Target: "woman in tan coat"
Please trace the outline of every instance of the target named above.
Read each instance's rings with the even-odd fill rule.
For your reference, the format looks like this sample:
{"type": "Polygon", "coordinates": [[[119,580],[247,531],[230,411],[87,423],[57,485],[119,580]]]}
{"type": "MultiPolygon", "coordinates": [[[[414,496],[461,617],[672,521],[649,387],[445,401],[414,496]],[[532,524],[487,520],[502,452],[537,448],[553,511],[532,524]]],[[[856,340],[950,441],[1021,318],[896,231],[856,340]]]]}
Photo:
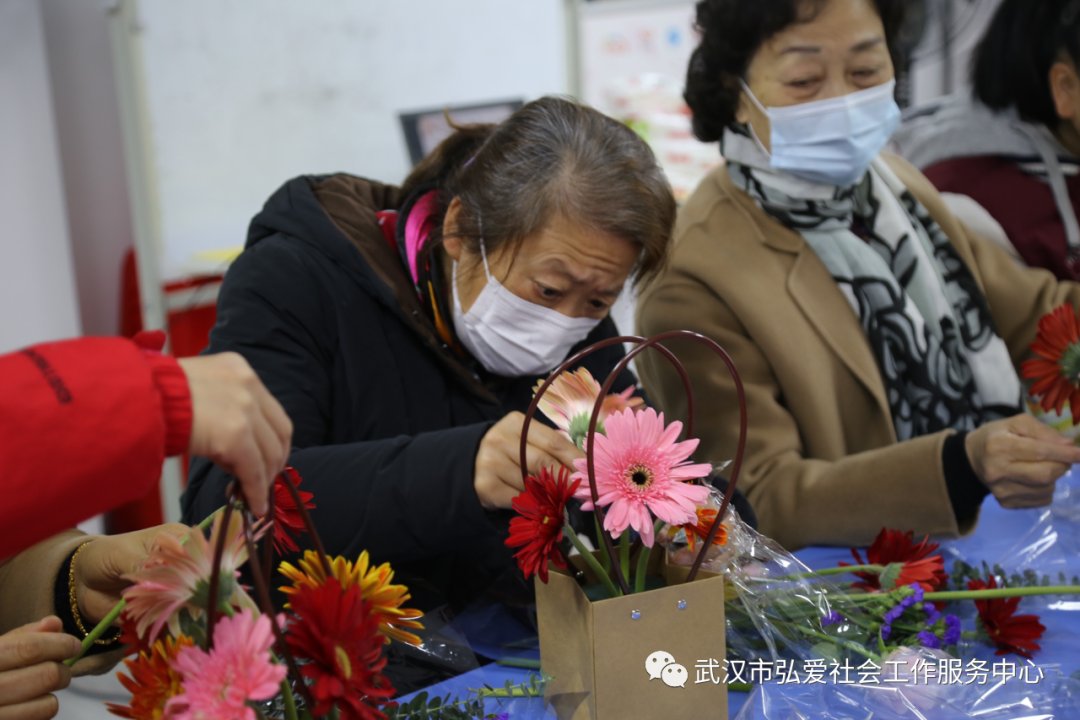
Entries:
{"type": "MultiPolygon", "coordinates": [[[[1008,508],[1047,505],[1058,477],[1080,459],[1080,449],[1022,412],[1022,388],[1014,367],[1028,350],[1040,316],[1062,302],[1080,303],[1080,286],[1057,281],[1044,271],[1019,268],[997,248],[974,237],[948,212],[934,188],[913,167],[880,152],[898,122],[891,51],[902,5],[899,0],[774,0],[759,3],[705,0],[696,7],[702,42],[691,60],[686,95],[699,139],[720,142],[726,164],[703,181],[680,215],[671,267],[640,299],[638,321],[642,334],[687,327],[714,338],[731,352],[746,384],[751,429],[741,486],[757,510],[762,530],[791,548],[809,544],[866,544],[883,526],[954,535],[971,529],[987,492],[1008,508]]],[[[738,416],[734,388],[711,356],[687,344],[674,347],[691,373],[699,405],[700,460],[720,461],[734,455],[738,416]]],[[[639,368],[649,395],[670,415],[686,413],[681,383],[660,358],[643,355],[639,368]]]]}

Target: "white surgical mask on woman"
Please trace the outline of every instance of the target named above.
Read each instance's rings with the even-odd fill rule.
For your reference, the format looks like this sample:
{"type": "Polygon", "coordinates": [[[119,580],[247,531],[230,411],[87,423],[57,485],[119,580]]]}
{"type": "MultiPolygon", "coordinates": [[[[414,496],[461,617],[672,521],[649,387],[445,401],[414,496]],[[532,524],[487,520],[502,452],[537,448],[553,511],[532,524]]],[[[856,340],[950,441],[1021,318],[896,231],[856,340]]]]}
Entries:
{"type": "Polygon", "coordinates": [[[845,187],[855,184],[865,173],[873,159],[879,154],[899,125],[901,112],[894,98],[895,80],[877,86],[834,98],[782,107],[765,107],[755,96],[746,83],[742,82],[746,95],[768,118],[770,125],[770,167],[810,181],[845,187]]]}
{"type": "Polygon", "coordinates": [[[457,337],[476,359],[491,373],[504,376],[541,375],[555,368],[567,355],[572,347],[586,338],[601,320],[596,318],[573,318],[546,307],[520,298],[496,280],[490,273],[482,238],[480,244],[483,268],[488,281],[468,311],[462,311],[456,280],[457,262],[452,264],[453,321],[457,337]]]}

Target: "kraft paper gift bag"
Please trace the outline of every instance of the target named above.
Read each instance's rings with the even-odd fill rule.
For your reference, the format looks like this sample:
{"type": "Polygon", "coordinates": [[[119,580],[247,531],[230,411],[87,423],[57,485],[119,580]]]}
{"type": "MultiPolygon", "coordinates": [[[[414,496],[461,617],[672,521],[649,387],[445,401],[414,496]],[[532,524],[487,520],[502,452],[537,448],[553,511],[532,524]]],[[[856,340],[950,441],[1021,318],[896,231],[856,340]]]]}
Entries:
{"type": "Polygon", "coordinates": [[[544,696],[561,720],[651,718],[659,720],[727,717],[727,686],[723,683],[725,648],[724,587],[723,576],[701,577],[692,583],[682,583],[640,593],[590,602],[580,585],[564,572],[552,572],[548,583],[536,582],[542,673],[549,677],[544,696]]]}

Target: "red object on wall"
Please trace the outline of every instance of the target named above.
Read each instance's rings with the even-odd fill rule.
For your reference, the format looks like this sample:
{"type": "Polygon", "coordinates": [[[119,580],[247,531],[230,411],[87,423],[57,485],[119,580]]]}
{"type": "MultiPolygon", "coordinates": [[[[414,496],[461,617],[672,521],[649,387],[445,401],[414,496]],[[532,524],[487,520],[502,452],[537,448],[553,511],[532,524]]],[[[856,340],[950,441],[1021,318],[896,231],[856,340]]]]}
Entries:
{"type": "MultiPolygon", "coordinates": [[[[216,301],[223,274],[212,274],[168,282],[163,287],[167,316],[167,329],[170,354],[176,357],[187,357],[197,355],[207,346],[210,332],[216,320],[216,301]]],[[[106,532],[111,533],[127,532],[161,524],[164,520],[159,489],[155,487],[152,492],[143,498],[120,507],[107,514],[105,522],[106,532]]],[[[129,250],[125,256],[122,270],[120,335],[131,338],[143,328],[137,269],[134,250],[129,250]]],[[[185,478],[187,472],[188,460],[186,454],[182,459],[185,478]]]]}

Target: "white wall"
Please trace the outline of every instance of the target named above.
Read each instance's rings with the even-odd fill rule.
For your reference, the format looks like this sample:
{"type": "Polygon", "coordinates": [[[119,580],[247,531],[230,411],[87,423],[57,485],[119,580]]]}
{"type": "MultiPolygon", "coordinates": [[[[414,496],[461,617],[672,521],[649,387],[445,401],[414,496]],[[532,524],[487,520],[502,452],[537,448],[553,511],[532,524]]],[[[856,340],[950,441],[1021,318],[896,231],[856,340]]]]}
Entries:
{"type": "Polygon", "coordinates": [[[242,244],[249,219],[277,186],[293,175],[343,170],[391,182],[401,181],[409,165],[397,117],[399,111],[567,91],[563,0],[331,0],[307,3],[283,0],[136,0],[137,18],[130,37],[141,52],[150,134],[152,185],[156,189],[166,277],[175,275],[195,251],[242,244]]]}
{"type": "Polygon", "coordinates": [[[0,241],[0,352],[34,342],[76,335],[80,332],[56,137],[55,121],[49,93],[49,83],[42,21],[38,0],[3,0],[0,4],[0,198],[0,216],[4,223],[0,241]]]}
{"type": "Polygon", "coordinates": [[[131,218],[123,158],[123,146],[112,63],[107,13],[112,0],[41,0],[49,67],[66,198],[82,329],[86,335],[111,335],[119,332],[121,267],[124,254],[133,244],[131,218]]]}

